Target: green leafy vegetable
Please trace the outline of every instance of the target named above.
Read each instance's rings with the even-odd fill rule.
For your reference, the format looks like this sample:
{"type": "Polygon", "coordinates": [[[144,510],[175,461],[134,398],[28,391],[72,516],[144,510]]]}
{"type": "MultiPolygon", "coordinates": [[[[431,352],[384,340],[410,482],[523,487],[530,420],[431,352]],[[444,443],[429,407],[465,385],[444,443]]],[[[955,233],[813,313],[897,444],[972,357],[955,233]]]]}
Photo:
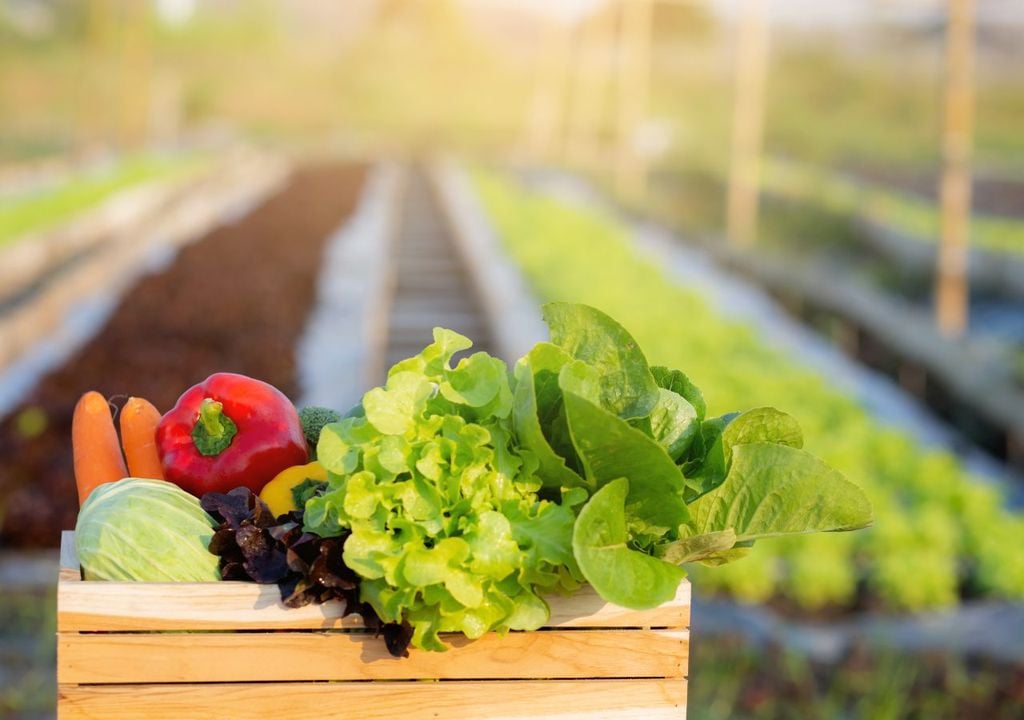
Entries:
{"type": "Polygon", "coordinates": [[[642,417],[650,413],[657,401],[657,385],[636,342],[624,328],[602,312],[584,305],[565,303],[551,303],[543,306],[543,315],[550,328],[552,342],[576,359],[584,362],[597,370],[603,406],[623,418],[642,417]]]}
{"type": "Polygon", "coordinates": [[[697,409],[688,401],[677,393],[660,387],[658,400],[649,417],[629,421],[631,424],[642,429],[661,444],[674,461],[683,456],[701,429],[697,409]]]}
{"type": "Polygon", "coordinates": [[[568,457],[560,456],[553,447],[554,440],[545,435],[545,427],[552,438],[562,438],[561,447],[572,449],[564,416],[561,392],[558,386],[558,372],[573,359],[559,347],[546,343],[539,343],[516,364],[513,414],[515,431],[521,444],[535,455],[539,464],[537,473],[547,487],[572,487],[583,484],[582,478],[568,464],[575,459],[575,452],[564,451],[568,457]]]}
{"type": "Polygon", "coordinates": [[[758,442],[779,444],[798,449],[803,448],[803,435],[798,423],[793,417],[771,407],[764,407],[747,411],[734,418],[722,431],[722,441],[727,463],[731,458],[732,447],[758,442]]]}
{"type": "Polygon", "coordinates": [[[639,609],[655,607],[675,597],[679,583],[685,576],[685,572],[675,565],[629,548],[625,508],[630,485],[624,477],[608,483],[594,495],[580,513],[573,534],[573,546],[575,557],[584,576],[603,598],[624,607],[639,609]]]}
{"type": "Polygon", "coordinates": [[[202,582],[219,580],[218,558],[207,550],[214,533],[214,519],[203,510],[198,499],[171,483],[158,480],[128,478],[100,485],[89,496],[78,516],[75,537],[76,548],[86,580],[142,581],[147,582],[202,582]]]}
{"type": "Polygon", "coordinates": [[[412,646],[432,650],[445,649],[437,633],[455,631],[472,638],[491,630],[536,629],[548,619],[548,608],[538,594],[555,588],[572,589],[578,585],[571,545],[574,511],[536,496],[541,486],[536,457],[515,445],[512,414],[514,397],[504,362],[479,352],[451,367],[452,354],[471,346],[466,337],[437,328],[433,342],[421,353],[392,367],[386,386],[368,391],[362,401],[366,417],[354,416],[324,427],[318,447],[319,460],[329,472],[328,491],[306,503],[305,529],[322,536],[351,532],[344,546],[344,563],[362,576],[361,596],[386,623],[408,622],[413,627],[412,646]]]}
{"type": "Polygon", "coordinates": [[[707,408],[702,392],[690,380],[682,371],[670,369],[662,366],[651,366],[651,373],[659,387],[673,392],[682,397],[693,406],[696,411],[698,420],[703,420],[706,414],[707,408]]]}
{"type": "Polygon", "coordinates": [[[689,506],[696,534],[733,530],[739,542],[787,534],[858,529],[869,525],[871,520],[870,506],[862,491],[825,463],[806,452],[788,446],[758,442],[735,447],[729,474],[720,486],[704,495],[689,506]]]}
{"type": "Polygon", "coordinates": [[[317,460],[315,450],[323,427],[341,419],[341,414],[332,409],[320,406],[307,406],[299,410],[299,416],[304,436],[312,451],[311,460],[317,460]]]}
{"type": "Polygon", "coordinates": [[[503,361],[478,352],[451,366],[453,354],[471,347],[465,337],[441,328],[421,354],[394,365],[384,386],[367,391],[360,406],[347,417],[323,428],[317,448],[319,461],[329,473],[328,488],[305,503],[305,529],[320,536],[346,535],[343,563],[361,577],[360,596],[384,622],[410,628],[412,647],[444,650],[439,633],[457,631],[473,639],[490,630],[537,629],[548,619],[543,593],[574,590],[585,578],[604,599],[631,608],[650,608],[672,598],[685,573],[680,563],[722,564],[744,556],[755,539],[779,535],[862,527],[870,521],[870,509],[861,491],[803,449],[801,430],[793,418],[769,407],[707,420],[704,396],[683,372],[661,367],[651,370],[635,341],[613,319],[590,307],[560,303],[545,307],[554,342],[540,343],[518,361],[511,377],[503,361]]]}
{"type": "Polygon", "coordinates": [[[565,406],[573,439],[584,466],[588,480],[599,488],[616,479],[626,478],[630,481],[628,501],[632,514],[650,525],[649,531],[661,535],[690,520],[682,497],[683,483],[682,474],[662,447],[655,441],[620,418],[572,392],[565,392],[565,406]]]}
{"type": "Polygon", "coordinates": [[[684,538],[659,548],[658,557],[667,562],[677,564],[706,560],[710,558],[720,557],[722,553],[733,548],[736,543],[736,534],[732,529],[728,529],[684,538]]]}

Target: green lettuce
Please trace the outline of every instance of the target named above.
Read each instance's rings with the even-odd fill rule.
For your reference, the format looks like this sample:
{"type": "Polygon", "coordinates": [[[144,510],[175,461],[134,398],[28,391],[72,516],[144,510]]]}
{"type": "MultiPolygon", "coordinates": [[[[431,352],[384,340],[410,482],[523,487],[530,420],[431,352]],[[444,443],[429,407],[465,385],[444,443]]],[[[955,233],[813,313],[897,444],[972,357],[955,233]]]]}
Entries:
{"type": "Polygon", "coordinates": [[[673,597],[689,562],[717,565],[741,558],[755,541],[773,536],[856,529],[871,522],[871,509],[861,490],[802,448],[803,437],[796,419],[770,407],[708,419],[704,395],[682,371],[650,365],[629,332],[601,311],[582,305],[556,303],[543,308],[553,341],[538,344],[509,371],[501,360],[479,352],[452,363],[454,355],[472,347],[468,339],[447,329],[434,329],[434,342],[417,355],[393,366],[383,387],[371,389],[347,417],[322,429],[316,455],[329,473],[328,490],[305,503],[305,529],[325,537],[348,531],[343,561],[361,577],[360,596],[386,622],[409,623],[414,647],[443,651],[439,632],[460,632],[473,639],[486,632],[540,628],[550,617],[544,594],[575,589],[585,579],[607,601],[635,609],[653,607],[673,597]]]}
{"type": "Polygon", "coordinates": [[[578,587],[579,574],[572,551],[573,509],[536,495],[542,484],[537,455],[520,449],[514,438],[512,413],[515,397],[504,362],[479,352],[451,365],[452,355],[471,346],[469,340],[449,330],[435,329],[434,342],[421,353],[392,367],[385,385],[365,393],[361,413],[324,427],[317,447],[318,457],[329,473],[328,491],[305,504],[305,529],[324,537],[352,531],[344,547],[344,562],[361,576],[361,600],[368,602],[385,622],[409,622],[413,628],[412,646],[443,651],[438,632],[460,632],[473,639],[490,630],[524,630],[540,628],[550,615],[541,593],[578,587]]]}
{"type": "Polygon", "coordinates": [[[757,539],[810,532],[852,530],[871,524],[871,508],[862,491],[830,466],[802,450],[803,438],[797,420],[771,407],[707,419],[703,394],[682,371],[661,367],[650,368],[641,350],[628,332],[607,315],[585,306],[556,302],[544,307],[553,342],[574,360],[561,369],[559,389],[574,448],[590,487],[597,490],[580,513],[573,534],[574,555],[584,577],[604,599],[640,610],[671,597],[666,587],[684,575],[666,570],[687,561],[715,565],[741,558],[757,539]]]}

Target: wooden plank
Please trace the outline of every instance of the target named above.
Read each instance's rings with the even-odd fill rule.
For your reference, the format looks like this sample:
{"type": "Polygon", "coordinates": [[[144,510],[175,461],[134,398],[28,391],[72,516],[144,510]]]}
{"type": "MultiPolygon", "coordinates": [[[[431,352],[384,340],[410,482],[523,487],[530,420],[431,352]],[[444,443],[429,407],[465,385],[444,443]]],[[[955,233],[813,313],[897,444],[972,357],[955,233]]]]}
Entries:
{"type": "Polygon", "coordinates": [[[434,679],[634,678],[685,677],[690,633],[684,630],[554,630],[532,632],[490,633],[474,641],[458,635],[447,637],[448,652],[412,651],[410,658],[398,659],[389,656],[383,640],[365,632],[217,633],[57,634],[57,674],[60,683],[93,684],[133,682],[144,683],[434,679]]]}
{"type": "MultiPolygon", "coordinates": [[[[79,563],[74,550],[74,532],[66,531],[62,533],[60,582],[58,588],[58,631],[63,632],[193,630],[223,630],[363,628],[362,619],[354,615],[341,618],[343,607],[336,603],[290,609],[281,604],[277,586],[242,582],[166,583],[80,581],[79,563]]],[[[655,609],[640,611],[630,610],[605,602],[587,585],[571,596],[552,596],[547,598],[552,613],[546,628],[590,627],[688,628],[690,616],[691,586],[685,582],[680,585],[675,599],[655,609]]]]}
{"type": "Polygon", "coordinates": [[[58,628],[59,632],[82,631],[145,631],[149,630],[286,629],[363,628],[363,623],[358,616],[339,617],[345,608],[336,603],[289,609],[281,604],[278,586],[243,582],[167,583],[82,581],[58,584],[58,628]]]}
{"type": "Polygon", "coordinates": [[[164,720],[248,720],[259,714],[270,713],[275,720],[306,720],[311,717],[333,720],[357,718],[361,720],[437,720],[595,720],[684,720],[686,704],[686,682],[682,680],[604,680],[596,681],[543,681],[495,682],[275,684],[66,686],[58,687],[58,719],[63,720],[164,720]]]}
{"type": "Polygon", "coordinates": [[[587,585],[569,597],[551,596],[546,598],[551,611],[551,617],[545,627],[559,628],[582,627],[656,628],[687,629],[690,624],[691,586],[688,581],[683,581],[678,588],[674,599],[656,608],[647,610],[632,610],[609,603],[600,598],[591,586],[587,585]]]}
{"type": "MultiPolygon", "coordinates": [[[[281,605],[277,586],[244,582],[168,583],[66,581],[63,577],[58,589],[58,628],[59,632],[263,629],[296,629],[363,628],[361,617],[351,615],[340,619],[343,609],[337,602],[291,609],[281,605]]],[[[605,602],[587,585],[571,596],[552,596],[547,598],[552,615],[546,627],[559,628],[582,627],[610,627],[687,628],[689,624],[690,584],[684,581],[673,601],[651,610],[634,611],[605,602]]]]}

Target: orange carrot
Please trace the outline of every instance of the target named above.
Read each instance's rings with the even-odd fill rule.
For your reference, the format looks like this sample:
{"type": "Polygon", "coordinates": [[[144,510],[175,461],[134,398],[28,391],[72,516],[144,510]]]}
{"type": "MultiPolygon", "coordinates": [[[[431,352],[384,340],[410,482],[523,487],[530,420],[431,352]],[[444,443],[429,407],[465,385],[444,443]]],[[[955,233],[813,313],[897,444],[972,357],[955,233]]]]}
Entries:
{"type": "Polygon", "coordinates": [[[121,455],[121,451],[109,406],[105,398],[97,392],[91,391],[84,394],[75,407],[72,422],[72,433],[74,468],[80,504],[83,504],[93,489],[102,484],[119,480],[127,476],[127,470],[121,455]]]}
{"type": "Polygon", "coordinates": [[[164,480],[163,470],[156,444],[156,430],[162,416],[149,401],[131,396],[121,411],[120,420],[121,437],[130,477],[164,480]]]}

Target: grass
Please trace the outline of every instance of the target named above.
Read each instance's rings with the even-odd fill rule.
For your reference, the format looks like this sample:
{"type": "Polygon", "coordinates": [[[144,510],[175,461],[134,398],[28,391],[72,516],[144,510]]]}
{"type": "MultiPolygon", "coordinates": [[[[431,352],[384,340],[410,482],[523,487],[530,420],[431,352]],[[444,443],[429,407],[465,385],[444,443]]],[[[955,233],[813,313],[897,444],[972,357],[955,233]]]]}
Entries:
{"type": "Polygon", "coordinates": [[[169,157],[148,154],[130,157],[108,169],[71,178],[55,187],[23,198],[0,201],[0,247],[13,242],[30,233],[52,228],[97,205],[120,191],[154,180],[177,176],[196,168],[200,161],[193,155],[169,157]]]}

